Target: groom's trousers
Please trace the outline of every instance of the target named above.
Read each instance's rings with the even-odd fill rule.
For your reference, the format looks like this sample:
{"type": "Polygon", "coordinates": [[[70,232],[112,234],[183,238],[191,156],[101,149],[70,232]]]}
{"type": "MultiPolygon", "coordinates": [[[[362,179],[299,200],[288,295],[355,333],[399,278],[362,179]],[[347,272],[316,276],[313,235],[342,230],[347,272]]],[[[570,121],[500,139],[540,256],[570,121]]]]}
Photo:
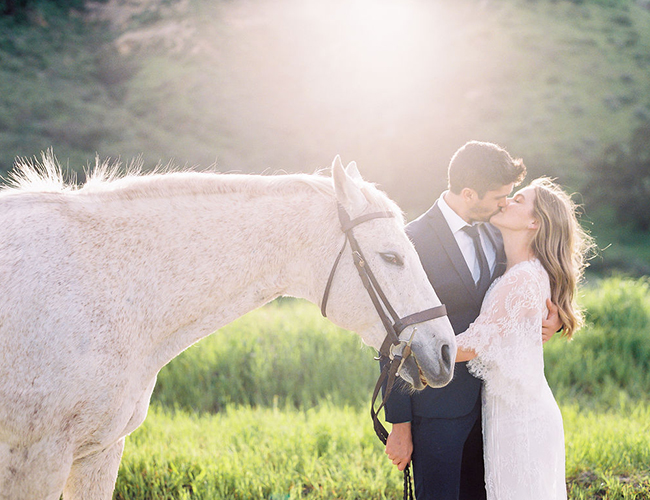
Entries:
{"type": "Polygon", "coordinates": [[[457,418],[430,418],[414,417],[411,425],[414,448],[412,456],[416,498],[420,500],[484,500],[486,497],[482,456],[483,452],[481,426],[481,398],[478,398],[475,408],[468,415],[457,418]]]}

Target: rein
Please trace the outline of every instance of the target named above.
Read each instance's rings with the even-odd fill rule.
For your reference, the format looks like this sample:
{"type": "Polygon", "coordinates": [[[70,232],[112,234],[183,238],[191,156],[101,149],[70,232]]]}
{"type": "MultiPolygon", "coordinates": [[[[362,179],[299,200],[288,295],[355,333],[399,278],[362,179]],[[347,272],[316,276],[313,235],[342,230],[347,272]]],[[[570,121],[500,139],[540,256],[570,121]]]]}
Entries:
{"type": "MultiPolygon", "coordinates": [[[[379,413],[386,403],[402,366],[411,353],[411,343],[417,330],[415,326],[409,340],[400,340],[399,336],[405,328],[447,315],[444,304],[400,318],[393,308],[371,270],[352,231],[359,224],[378,218],[394,218],[393,212],[374,212],[352,219],[342,205],[338,204],[338,216],[345,239],[332,267],[321,302],[321,314],[327,318],[326,308],[334,276],[341,258],[349,242],[351,248],[354,263],[363,284],[379,316],[386,331],[386,336],[379,351],[378,359],[382,366],[380,375],[373,392],[370,411],[375,432],[385,446],[389,434],[378,418],[379,413]],[[380,406],[375,411],[375,403],[384,382],[386,386],[380,406]]],[[[413,499],[413,491],[411,485],[409,463],[404,470],[404,500],[413,499]]]]}

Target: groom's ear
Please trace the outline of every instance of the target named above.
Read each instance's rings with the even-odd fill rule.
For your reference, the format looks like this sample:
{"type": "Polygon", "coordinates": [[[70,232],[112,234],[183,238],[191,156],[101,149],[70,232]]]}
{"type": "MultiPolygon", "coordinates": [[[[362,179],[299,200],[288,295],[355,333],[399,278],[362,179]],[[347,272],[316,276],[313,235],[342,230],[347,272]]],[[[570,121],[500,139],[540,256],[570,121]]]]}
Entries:
{"type": "Polygon", "coordinates": [[[477,192],[473,189],[466,187],[462,189],[460,194],[462,198],[465,202],[471,202],[476,199],[480,199],[477,192]]]}

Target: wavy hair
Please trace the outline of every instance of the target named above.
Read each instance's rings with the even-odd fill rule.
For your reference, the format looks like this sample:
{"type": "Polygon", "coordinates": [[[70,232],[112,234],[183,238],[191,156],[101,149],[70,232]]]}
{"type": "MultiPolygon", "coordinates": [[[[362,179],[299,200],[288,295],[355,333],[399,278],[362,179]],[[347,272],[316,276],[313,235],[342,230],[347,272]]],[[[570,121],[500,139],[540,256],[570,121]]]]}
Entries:
{"type": "Polygon", "coordinates": [[[560,319],[564,325],[563,334],[569,338],[583,325],[583,311],[577,306],[575,298],[578,284],[582,280],[587,261],[587,257],[594,247],[593,239],[580,225],[576,212],[577,206],[566,192],[550,178],[543,177],[533,180],[530,185],[535,189],[535,197],[533,213],[539,224],[539,228],[534,237],[532,244],[533,251],[544,267],[549,275],[552,301],[558,306],[560,319]]]}

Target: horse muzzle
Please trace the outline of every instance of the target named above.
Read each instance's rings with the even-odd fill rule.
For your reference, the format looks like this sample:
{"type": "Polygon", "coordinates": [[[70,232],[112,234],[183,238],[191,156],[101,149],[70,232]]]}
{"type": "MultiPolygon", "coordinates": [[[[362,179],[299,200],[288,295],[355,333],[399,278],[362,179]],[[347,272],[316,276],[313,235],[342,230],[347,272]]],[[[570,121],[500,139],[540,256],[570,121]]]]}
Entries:
{"type": "Polygon", "coordinates": [[[424,389],[427,385],[434,388],[442,387],[448,384],[453,377],[455,362],[455,347],[448,344],[441,344],[439,351],[439,355],[438,359],[432,359],[422,356],[418,357],[419,350],[417,345],[413,346],[411,355],[403,361],[402,365],[399,371],[399,376],[411,385],[416,391],[424,389]]]}

